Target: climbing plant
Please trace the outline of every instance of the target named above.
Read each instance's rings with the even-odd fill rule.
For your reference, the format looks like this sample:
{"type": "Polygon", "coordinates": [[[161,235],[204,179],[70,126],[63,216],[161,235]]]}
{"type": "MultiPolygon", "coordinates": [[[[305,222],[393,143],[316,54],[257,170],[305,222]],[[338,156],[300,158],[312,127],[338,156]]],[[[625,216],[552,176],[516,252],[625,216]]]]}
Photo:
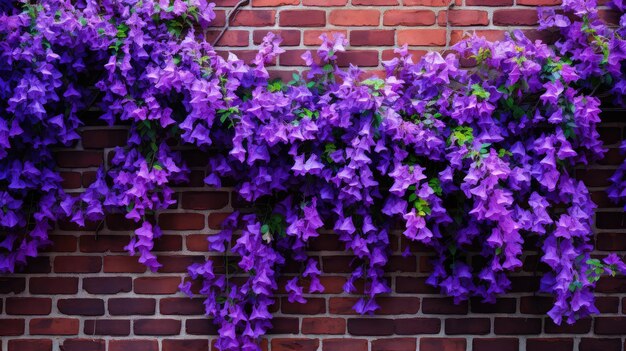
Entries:
{"type": "MultiPolygon", "coordinates": [[[[265,65],[281,53],[279,38],[269,33],[249,65],[232,54],[225,60],[214,51],[202,32],[214,17],[213,5],[203,0],[168,0],[74,1],[44,0],[7,10],[0,17],[0,272],[12,272],[49,242],[48,233],[55,221],[102,221],[106,213],[121,212],[138,224],[127,250],[154,271],[161,266],[151,249],[161,233],[155,213],[175,203],[172,186],[187,179],[188,168],[174,145],[185,145],[208,151],[207,185],[220,188],[224,180],[233,186],[247,209],[235,212],[224,221],[222,232],[209,236],[208,251],[219,253],[189,267],[190,279],[180,285],[182,292],[205,295],[206,312],[219,327],[219,350],[258,350],[258,340],[271,326],[270,307],[286,262],[298,262],[301,273],[286,282],[289,301],[305,302],[307,293],[323,292],[318,261],[307,256],[307,245],[323,231],[335,233],[357,262],[343,290],[356,293],[356,281],[364,282],[355,310],[363,315],[377,310],[376,297],[391,291],[383,274],[390,255],[389,237],[397,233],[436,252],[429,283],[458,302],[473,296],[492,302],[511,287],[507,273],[520,268],[523,245],[535,245],[548,271],[542,278],[540,291],[554,296],[554,306],[548,313],[556,323],[572,322],[597,311],[592,290],[602,274],[626,273],[626,265],[614,254],[601,258],[591,257],[593,205],[586,186],[574,177],[574,168],[601,158],[605,152],[597,130],[602,93],[621,105],[624,98],[625,17],[615,29],[601,21],[595,1],[565,0],[559,11],[540,10],[541,29],[562,34],[554,46],[530,40],[517,30],[495,43],[474,36],[458,43],[446,57],[433,51],[414,63],[406,47],[397,49],[396,58],[384,63],[386,76],[368,78],[358,67],[339,68],[336,59],[347,43],[342,37],[325,37],[319,51],[302,55],[308,67],[307,76],[294,75],[292,82],[270,80],[265,65]],[[80,195],[64,192],[51,148],[75,143],[84,116],[95,111],[105,123],[130,125],[127,145],[115,149],[109,163],[99,170],[95,181],[80,195]],[[214,268],[217,259],[226,259],[226,273],[214,268]],[[192,291],[191,280],[199,280],[200,291],[192,291]]],[[[618,201],[626,197],[625,165],[614,175],[610,195],[618,201]]],[[[611,5],[623,14],[625,5],[618,0],[611,5]]]]}

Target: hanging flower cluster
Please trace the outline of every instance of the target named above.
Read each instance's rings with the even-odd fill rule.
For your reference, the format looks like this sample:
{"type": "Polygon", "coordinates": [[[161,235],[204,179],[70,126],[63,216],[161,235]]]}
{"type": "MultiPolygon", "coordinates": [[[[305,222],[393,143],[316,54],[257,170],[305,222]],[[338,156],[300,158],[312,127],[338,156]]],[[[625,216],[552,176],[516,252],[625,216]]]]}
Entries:
{"type": "MultiPolygon", "coordinates": [[[[323,291],[317,259],[307,257],[307,245],[324,230],[334,232],[355,257],[355,267],[343,290],[363,295],[353,308],[361,314],[377,311],[376,296],[391,292],[383,273],[390,256],[389,237],[397,233],[432,248],[436,254],[429,283],[459,302],[475,295],[488,302],[511,288],[507,273],[520,268],[523,244],[536,243],[542,261],[550,268],[541,281],[541,291],[554,295],[554,306],[548,313],[556,323],[574,321],[597,311],[593,303],[593,287],[602,274],[626,273],[626,266],[614,254],[603,259],[591,258],[593,203],[584,184],[573,177],[573,169],[602,157],[604,150],[597,131],[600,108],[597,90],[609,91],[618,104],[623,100],[624,23],[615,31],[602,23],[592,0],[565,0],[561,12],[542,12],[542,27],[564,33],[555,50],[516,31],[495,44],[476,37],[459,42],[448,57],[433,52],[414,63],[405,47],[397,50],[397,58],[385,63],[386,77],[364,79],[359,68],[339,69],[335,60],[346,44],[342,37],[325,38],[318,52],[302,55],[309,68],[307,79],[295,75],[292,82],[271,81],[265,65],[281,53],[279,38],[268,34],[251,65],[232,55],[226,60],[216,54],[200,32],[215,16],[206,0],[44,1],[0,17],[0,271],[9,272],[47,242],[47,232],[57,219],[78,223],[102,220],[106,213],[121,211],[138,226],[126,249],[154,271],[160,266],[152,249],[161,232],[154,213],[174,204],[172,185],[186,180],[188,169],[174,146],[191,145],[210,152],[206,184],[218,187],[227,179],[250,210],[233,213],[223,224],[225,230],[209,237],[208,249],[218,254],[188,267],[192,280],[198,280],[199,292],[189,280],[181,284],[181,291],[205,295],[206,312],[219,327],[219,350],[258,350],[258,340],[271,326],[270,306],[287,262],[299,264],[300,275],[288,279],[285,287],[291,302],[305,302],[307,294],[323,291]],[[79,196],[64,193],[50,147],[74,143],[83,113],[96,109],[108,124],[130,124],[128,146],[117,148],[92,185],[79,196]]],[[[615,175],[614,198],[624,194],[624,169],[615,175]]]]}

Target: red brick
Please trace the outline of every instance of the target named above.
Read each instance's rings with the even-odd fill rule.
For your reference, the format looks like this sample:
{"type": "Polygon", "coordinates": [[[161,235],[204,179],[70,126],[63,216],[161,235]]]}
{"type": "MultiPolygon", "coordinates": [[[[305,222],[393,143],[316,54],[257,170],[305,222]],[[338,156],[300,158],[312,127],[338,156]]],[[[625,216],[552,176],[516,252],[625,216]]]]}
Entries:
{"type": "Polygon", "coordinates": [[[134,321],[133,331],[137,335],[151,335],[158,336],[173,335],[177,335],[180,333],[181,325],[181,321],[172,319],[159,318],[157,319],[138,319],[134,321]]]}
{"type": "Polygon", "coordinates": [[[77,243],[78,241],[76,237],[69,235],[50,235],[50,240],[52,241],[52,245],[42,249],[41,252],[75,252],[77,247],[77,243]]]}
{"type": "Polygon", "coordinates": [[[159,348],[157,340],[126,340],[123,339],[119,340],[110,340],[108,350],[111,351],[159,351],[159,348]]]}
{"type": "Polygon", "coordinates": [[[541,333],[542,324],[541,319],[537,318],[516,318],[496,317],[494,321],[494,330],[495,334],[500,335],[514,335],[537,334],[541,333]]]}
{"type": "Polygon", "coordinates": [[[346,5],[348,0],[303,0],[303,5],[308,6],[322,6],[326,7],[337,6],[344,6],[346,5]]]}
{"type": "Polygon", "coordinates": [[[0,336],[18,336],[24,334],[25,328],[25,321],[22,319],[0,319],[0,336]]]}
{"type": "Polygon", "coordinates": [[[82,133],[82,146],[86,149],[98,149],[109,148],[117,146],[123,146],[127,144],[128,136],[128,131],[124,129],[112,129],[109,127],[108,129],[90,130],[84,130],[82,133]]]}
{"type": "Polygon", "coordinates": [[[280,15],[279,22],[281,27],[321,27],[325,26],[326,22],[326,13],[321,10],[281,10],[280,15]]]}
{"type": "Polygon", "coordinates": [[[444,338],[420,338],[420,351],[466,351],[466,339],[444,338]]]}
{"type": "Polygon", "coordinates": [[[93,339],[67,339],[63,340],[61,348],[62,351],[105,351],[105,341],[98,339],[93,339]]]}
{"type": "Polygon", "coordinates": [[[60,318],[35,318],[30,320],[29,326],[30,334],[33,335],[77,335],[79,331],[79,320],[70,318],[60,318]]]}
{"type": "Polygon", "coordinates": [[[430,10],[389,10],[384,12],[383,19],[383,24],[386,26],[427,26],[435,24],[435,13],[430,10]]]}
{"type": "Polygon", "coordinates": [[[159,226],[164,230],[199,230],[205,228],[205,215],[198,213],[163,213],[159,215],[159,226]]]}
{"type": "Polygon", "coordinates": [[[273,328],[268,331],[268,334],[297,334],[299,331],[299,318],[283,317],[275,317],[272,321],[273,328]]]}
{"type": "MultiPolygon", "coordinates": [[[[619,306],[619,297],[596,297],[595,304],[598,309],[601,313],[617,313],[619,306]]],[[[626,305],[623,305],[623,314],[626,310],[626,305]]]]}
{"type": "Polygon", "coordinates": [[[209,344],[208,340],[204,339],[196,339],[174,340],[169,340],[165,339],[167,340],[163,340],[163,344],[162,351],[209,351],[209,344]]]}
{"type": "Polygon", "coordinates": [[[304,45],[313,45],[318,46],[323,42],[320,38],[321,34],[326,34],[327,36],[332,38],[336,34],[341,34],[345,37],[347,37],[347,31],[340,29],[319,29],[321,30],[313,29],[305,30],[303,36],[303,41],[304,45]]]}
{"type": "Polygon", "coordinates": [[[567,323],[561,323],[561,325],[557,325],[550,319],[546,319],[545,324],[545,332],[549,334],[584,334],[588,333],[591,329],[591,318],[586,318],[577,321],[571,325],[567,323]]]}
{"type": "Polygon", "coordinates": [[[7,297],[5,301],[6,301],[6,314],[11,315],[46,315],[50,314],[51,310],[52,303],[50,298],[42,298],[20,297],[7,297]]]}
{"type": "Polygon", "coordinates": [[[300,0],[253,0],[252,2],[252,6],[257,7],[274,7],[290,5],[298,5],[300,2],[300,0]]]}
{"type": "MultiPolygon", "coordinates": [[[[477,26],[488,25],[489,23],[488,15],[486,11],[474,10],[448,10],[447,13],[449,17],[447,19],[448,23],[453,26],[477,26]]],[[[445,14],[443,14],[443,20],[442,25],[446,24],[445,14]]]]}
{"type": "Polygon", "coordinates": [[[188,298],[165,298],[160,300],[160,313],[166,315],[201,315],[205,313],[204,300],[203,298],[196,298],[192,299],[188,298]]]}
{"type": "Polygon", "coordinates": [[[125,218],[123,214],[110,214],[106,216],[106,220],[107,228],[112,231],[130,231],[139,228],[139,224],[130,219],[125,218]]]}
{"type": "MultiPolygon", "coordinates": [[[[513,0],[466,0],[466,5],[471,6],[512,6],[513,4],[513,0]]],[[[518,0],[518,4],[520,4],[519,0],[518,0]]]]}
{"type": "Polygon", "coordinates": [[[559,338],[547,339],[549,338],[531,338],[526,340],[526,351],[573,351],[574,343],[573,339],[559,338]]]}
{"type": "Polygon", "coordinates": [[[582,169],[580,170],[576,170],[576,174],[577,178],[581,180],[589,187],[594,187],[607,186],[611,184],[609,179],[612,175],[614,171],[613,170],[591,169],[582,169]]]}
{"type": "Polygon", "coordinates": [[[595,317],[595,323],[594,330],[596,334],[601,335],[622,335],[626,334],[626,317],[595,317]]]}
{"type": "Polygon", "coordinates": [[[84,327],[84,333],[88,335],[115,336],[126,336],[130,335],[130,320],[123,320],[101,319],[96,320],[86,320],[84,327]]]}
{"type": "MultiPolygon", "coordinates": [[[[230,213],[217,213],[213,212],[208,215],[208,219],[207,223],[209,228],[214,230],[221,229],[221,225],[224,220],[232,214],[230,213]]],[[[282,63],[282,55],[281,57],[281,65],[282,63]]]]}
{"type": "Polygon", "coordinates": [[[403,30],[397,30],[397,44],[402,45],[407,44],[407,45],[430,46],[442,46],[446,44],[446,31],[443,29],[405,29],[403,30]]]}
{"type": "Polygon", "coordinates": [[[283,313],[288,314],[304,314],[309,315],[318,314],[322,314],[326,313],[326,308],[325,299],[321,298],[308,298],[306,303],[302,304],[296,302],[290,303],[287,298],[283,298],[281,302],[281,308],[283,313]]]}
{"type": "Polygon", "coordinates": [[[425,314],[467,314],[468,310],[468,306],[467,301],[462,302],[456,305],[451,298],[422,298],[422,312],[425,314]]]}
{"type": "Polygon", "coordinates": [[[355,315],[356,313],[353,308],[355,304],[360,299],[357,297],[331,297],[329,300],[329,311],[331,314],[348,315],[355,315]]]}
{"type": "Polygon", "coordinates": [[[563,2],[560,0],[517,0],[517,4],[519,5],[534,6],[552,6],[561,4],[563,2]]]}
{"type": "Polygon", "coordinates": [[[155,243],[153,251],[157,252],[170,251],[178,251],[182,250],[182,246],[183,236],[181,235],[162,235],[155,243]]]}
{"type": "Polygon", "coordinates": [[[438,7],[445,7],[449,6],[450,2],[450,0],[403,0],[403,4],[406,6],[419,6],[438,7]]]}
{"type": "Polygon", "coordinates": [[[394,30],[353,30],[350,34],[350,45],[357,46],[383,46],[394,45],[395,39],[394,30]]]}
{"type": "Polygon", "coordinates": [[[54,260],[54,271],[58,273],[96,273],[101,271],[102,267],[102,258],[94,256],[57,256],[54,260]]]}
{"type": "Polygon", "coordinates": [[[423,318],[406,318],[402,319],[396,318],[394,321],[395,334],[402,335],[431,334],[436,334],[440,332],[441,326],[441,320],[434,318],[423,318]]]}
{"type": "Polygon", "coordinates": [[[516,299],[512,298],[497,298],[495,303],[483,302],[479,299],[470,299],[471,312],[474,313],[515,313],[517,304],[516,299]]]}
{"type": "Polygon", "coordinates": [[[368,351],[368,342],[367,340],[351,338],[345,338],[340,339],[322,339],[322,350],[325,351],[368,351]]]}
{"type": "Polygon", "coordinates": [[[515,338],[474,338],[472,351],[490,351],[494,350],[503,351],[519,351],[519,340],[515,338]]]}
{"type": "Polygon", "coordinates": [[[496,25],[508,26],[512,25],[517,26],[529,26],[536,25],[538,20],[537,13],[536,9],[504,9],[502,10],[495,10],[493,17],[493,24],[496,25]]]}
{"type": "Polygon", "coordinates": [[[611,339],[589,338],[582,338],[579,344],[579,351],[620,351],[622,346],[620,339],[611,339]]]}
{"type": "Polygon", "coordinates": [[[8,341],[8,351],[52,351],[52,340],[46,339],[14,339],[8,341]]]}
{"type": "Polygon", "coordinates": [[[0,278],[0,294],[7,294],[11,293],[18,294],[25,290],[25,278],[1,277],[0,278]]]}
{"type": "Polygon", "coordinates": [[[319,344],[319,339],[290,338],[277,338],[271,340],[271,345],[272,351],[317,351],[319,344]]]}
{"type": "Polygon", "coordinates": [[[126,235],[98,235],[97,237],[94,235],[82,235],[79,239],[79,248],[81,252],[92,253],[117,252],[125,252],[124,246],[128,244],[130,237],[126,235]]]}
{"type": "Polygon", "coordinates": [[[30,277],[29,287],[30,293],[35,294],[76,294],[78,291],[78,278],[68,277],[30,277]]]}
{"type": "Polygon", "coordinates": [[[186,236],[186,246],[189,251],[195,251],[206,252],[208,245],[208,239],[209,235],[203,234],[192,234],[186,236]]]}
{"type": "Polygon", "coordinates": [[[420,299],[412,297],[381,297],[376,300],[381,308],[376,312],[377,314],[386,315],[414,314],[418,312],[420,308],[420,299]]]}
{"type": "Polygon", "coordinates": [[[59,172],[59,174],[62,178],[62,182],[61,184],[62,188],[67,189],[76,189],[81,187],[81,173],[77,172],[59,172]]]}
{"type": "Polygon", "coordinates": [[[281,37],[282,39],[281,46],[296,46],[300,45],[300,31],[298,30],[282,29],[284,30],[255,30],[253,34],[253,44],[257,45],[261,44],[263,39],[267,34],[271,32],[281,37]]]}
{"type": "Polygon", "coordinates": [[[123,292],[130,292],[132,289],[132,277],[94,277],[92,278],[83,278],[83,289],[91,294],[115,294],[123,292]]]}
{"type": "Polygon", "coordinates": [[[480,335],[488,334],[491,329],[491,323],[490,319],[486,318],[449,318],[445,320],[445,333],[448,335],[457,335],[461,334],[480,335]]]}
{"type": "Polygon", "coordinates": [[[329,22],[334,25],[343,26],[375,26],[379,25],[380,19],[380,12],[377,10],[345,10],[334,10],[330,12],[329,18],[329,22]]]}
{"type": "Polygon", "coordinates": [[[98,174],[94,171],[86,171],[82,173],[82,185],[83,187],[87,187],[95,182],[97,175],[98,174]]]}
{"type": "Polygon", "coordinates": [[[381,339],[373,340],[371,344],[371,351],[393,351],[416,350],[416,338],[394,338],[392,339],[381,339]]]}
{"type": "Polygon", "coordinates": [[[103,153],[94,151],[63,151],[61,152],[57,152],[55,156],[58,167],[65,168],[80,168],[95,167],[100,166],[103,162],[103,153]]]}
{"type": "Polygon", "coordinates": [[[379,336],[392,335],[394,332],[394,323],[392,319],[368,318],[352,318],[348,320],[348,333],[352,335],[363,336],[379,336]]]}
{"type": "Polygon", "coordinates": [[[275,23],[275,19],[276,11],[272,10],[240,10],[234,17],[230,22],[231,26],[261,27],[264,26],[273,26],[275,23]]]}
{"type": "Polygon", "coordinates": [[[181,281],[180,277],[142,277],[140,278],[136,278],[134,282],[134,289],[135,293],[142,294],[175,294],[178,290],[178,286],[181,281]]]}
{"type": "Polygon", "coordinates": [[[352,64],[361,67],[374,67],[378,65],[378,51],[374,50],[352,50],[348,51],[342,52],[337,53],[337,64],[341,67],[347,67],[352,64]]]}
{"type": "MultiPolygon", "coordinates": [[[[216,46],[244,47],[249,46],[249,32],[245,30],[230,30],[225,32],[220,39],[215,45],[216,46]]],[[[213,43],[217,38],[222,31],[208,31],[206,34],[207,41],[213,43]]]]}
{"type": "Polygon", "coordinates": [[[524,314],[537,314],[542,315],[547,313],[552,307],[554,302],[552,297],[532,296],[529,296],[520,298],[520,312],[524,314]]]}
{"type": "Polygon", "coordinates": [[[302,318],[302,334],[345,334],[346,328],[346,321],[342,318],[317,317],[313,318],[302,318]]]}
{"type": "Polygon", "coordinates": [[[218,335],[217,328],[212,321],[206,318],[200,319],[186,319],[185,329],[186,333],[192,335],[218,335]]]}
{"type": "Polygon", "coordinates": [[[104,273],[142,273],[146,271],[146,266],[138,262],[138,257],[128,256],[104,256],[104,273]]]}
{"type": "Polygon", "coordinates": [[[204,262],[204,258],[201,256],[158,256],[157,259],[162,265],[162,267],[158,269],[160,273],[186,273],[188,268],[191,264],[196,263],[204,262]]]}
{"type": "Polygon", "coordinates": [[[51,268],[50,257],[44,256],[37,257],[33,257],[28,259],[26,266],[18,267],[19,273],[31,274],[46,273],[51,273],[51,268]]]}
{"type": "Polygon", "coordinates": [[[114,315],[152,315],[155,313],[156,305],[156,300],[148,298],[112,298],[108,300],[108,308],[109,314],[114,315]]]}
{"type": "Polygon", "coordinates": [[[57,305],[59,312],[63,314],[70,315],[93,316],[104,315],[104,301],[101,299],[75,298],[73,299],[62,299],[58,300],[57,305]]]}

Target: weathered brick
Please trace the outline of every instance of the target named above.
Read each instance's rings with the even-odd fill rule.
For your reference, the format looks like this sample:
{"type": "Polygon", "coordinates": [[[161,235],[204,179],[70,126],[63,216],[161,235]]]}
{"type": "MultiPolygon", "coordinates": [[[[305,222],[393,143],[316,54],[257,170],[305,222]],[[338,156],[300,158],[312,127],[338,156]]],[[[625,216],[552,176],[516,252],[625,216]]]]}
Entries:
{"type": "Polygon", "coordinates": [[[345,334],[346,328],[346,320],[342,318],[316,317],[312,318],[302,318],[302,334],[345,334]]]}
{"type": "Polygon", "coordinates": [[[126,336],[130,335],[130,320],[104,319],[100,319],[96,320],[85,320],[84,330],[85,334],[90,335],[115,336],[126,336]]]}
{"type": "Polygon", "coordinates": [[[29,291],[33,294],[75,294],[78,290],[78,278],[72,277],[31,277],[29,283],[29,291]]]}
{"type": "Polygon", "coordinates": [[[291,338],[277,338],[271,340],[271,346],[273,351],[291,351],[295,350],[302,351],[317,351],[319,344],[319,339],[291,338]]]}
{"type": "Polygon", "coordinates": [[[141,277],[135,279],[134,284],[134,289],[135,293],[142,294],[153,294],[157,295],[170,294],[176,293],[178,290],[178,286],[181,282],[180,277],[141,277]]]}
{"type": "Polygon", "coordinates": [[[279,15],[279,23],[281,27],[321,27],[325,26],[326,22],[326,12],[319,10],[282,10],[279,15]]]}
{"type": "Polygon", "coordinates": [[[348,350],[353,351],[368,351],[368,341],[363,339],[347,338],[342,338],[340,339],[323,339],[322,344],[322,351],[344,351],[348,350]]]}
{"type": "Polygon", "coordinates": [[[111,315],[151,315],[155,313],[156,305],[156,300],[149,298],[110,298],[108,301],[108,310],[111,315]]]}
{"type": "Polygon", "coordinates": [[[489,333],[491,329],[491,323],[490,319],[486,318],[449,318],[445,320],[445,333],[448,335],[457,335],[461,334],[480,335],[484,335],[489,333]]]}
{"type": "Polygon", "coordinates": [[[31,335],[77,335],[79,331],[79,320],[71,318],[60,318],[35,318],[30,320],[29,325],[29,330],[31,335]]]}
{"type": "Polygon", "coordinates": [[[138,319],[134,321],[133,326],[134,333],[137,335],[151,335],[156,336],[177,335],[180,333],[181,325],[181,321],[172,319],[160,318],[158,319],[138,319]]]}
{"type": "Polygon", "coordinates": [[[8,341],[8,351],[52,351],[52,340],[48,339],[14,339],[8,341]]]}
{"type": "Polygon", "coordinates": [[[329,23],[333,25],[342,26],[375,26],[379,25],[380,19],[380,12],[377,10],[354,10],[342,9],[340,10],[334,10],[330,12],[329,19],[329,23]]]}
{"type": "Polygon", "coordinates": [[[52,300],[49,298],[42,298],[20,297],[7,297],[5,301],[6,305],[6,314],[11,315],[47,315],[51,313],[52,300]]]}
{"type": "Polygon", "coordinates": [[[60,299],[57,303],[57,307],[60,313],[68,315],[95,316],[104,315],[104,302],[102,299],[88,298],[74,298],[72,299],[60,299]]]}
{"type": "Polygon", "coordinates": [[[128,350],[137,351],[158,351],[159,349],[158,340],[130,340],[121,339],[117,340],[109,340],[109,351],[130,351],[128,350]]]}
{"type": "Polygon", "coordinates": [[[443,351],[441,350],[450,351],[466,351],[466,339],[446,338],[420,338],[420,351],[443,351]]]}
{"type": "Polygon", "coordinates": [[[132,289],[132,277],[93,277],[91,278],[83,278],[83,283],[82,285],[84,290],[91,294],[115,294],[123,292],[130,292],[132,289]]]}

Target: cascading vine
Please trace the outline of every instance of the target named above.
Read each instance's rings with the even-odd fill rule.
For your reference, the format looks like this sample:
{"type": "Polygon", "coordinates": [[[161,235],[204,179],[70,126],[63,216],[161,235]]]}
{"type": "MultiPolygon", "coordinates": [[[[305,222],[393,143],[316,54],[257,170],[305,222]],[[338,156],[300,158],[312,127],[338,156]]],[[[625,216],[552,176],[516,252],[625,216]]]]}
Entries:
{"type": "MultiPolygon", "coordinates": [[[[406,48],[396,49],[396,58],[384,63],[386,77],[362,79],[364,72],[355,67],[339,69],[335,56],[347,45],[342,37],[325,38],[318,52],[302,55],[309,69],[307,78],[295,74],[292,82],[271,81],[265,65],[281,53],[279,38],[268,34],[251,65],[231,55],[225,60],[206,41],[201,31],[215,16],[206,0],[42,1],[0,14],[0,272],[11,272],[48,242],[48,232],[57,220],[68,220],[83,226],[85,220],[99,221],[108,213],[119,212],[138,224],[127,250],[154,271],[160,266],[152,249],[161,232],[155,214],[174,203],[172,185],[185,181],[188,169],[177,148],[190,145],[208,152],[207,186],[221,187],[223,180],[233,185],[245,206],[223,222],[224,231],[209,236],[209,259],[189,266],[190,279],[181,284],[182,292],[205,295],[206,312],[219,327],[219,350],[258,350],[258,341],[271,327],[271,306],[288,262],[300,268],[300,274],[288,277],[285,287],[290,302],[304,302],[308,294],[323,291],[318,260],[307,256],[307,247],[321,232],[334,233],[354,257],[354,269],[343,290],[362,295],[353,309],[362,314],[377,311],[376,297],[391,291],[384,276],[390,253],[389,236],[400,235],[429,247],[436,253],[429,283],[458,302],[475,296],[491,302],[511,288],[507,273],[520,268],[523,244],[533,243],[548,271],[541,280],[541,291],[554,296],[554,307],[548,313],[555,322],[572,322],[597,311],[593,303],[593,287],[602,274],[626,273],[626,265],[614,254],[600,259],[591,256],[593,204],[585,185],[574,177],[574,168],[602,158],[604,151],[597,129],[602,96],[610,96],[616,104],[624,104],[625,16],[616,29],[601,22],[595,1],[565,0],[560,11],[540,10],[541,28],[563,34],[553,47],[529,40],[518,30],[497,43],[474,37],[461,41],[447,57],[433,51],[414,63],[406,48]],[[115,150],[92,184],[81,195],[64,193],[51,148],[75,144],[82,115],[98,110],[106,123],[129,125],[128,144],[115,150]],[[197,291],[190,280],[199,280],[197,291]]],[[[625,199],[625,165],[614,175],[610,195],[617,200],[625,199]]],[[[623,14],[624,3],[617,1],[612,5],[623,14]]]]}

